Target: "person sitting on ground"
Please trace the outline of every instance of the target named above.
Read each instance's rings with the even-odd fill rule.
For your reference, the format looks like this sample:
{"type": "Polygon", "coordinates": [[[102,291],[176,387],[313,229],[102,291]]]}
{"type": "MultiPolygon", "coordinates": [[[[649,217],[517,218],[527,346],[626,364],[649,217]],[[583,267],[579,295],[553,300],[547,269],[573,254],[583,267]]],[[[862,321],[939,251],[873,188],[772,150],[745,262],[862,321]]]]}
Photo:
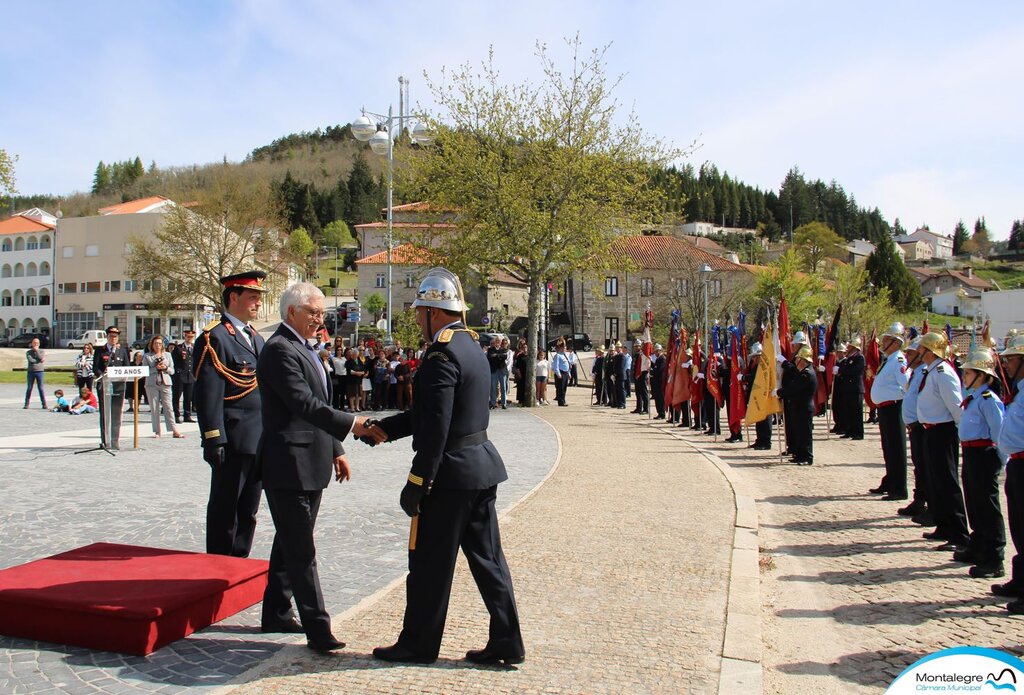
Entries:
{"type": "Polygon", "coordinates": [[[88,413],[94,413],[98,411],[98,403],[97,398],[90,387],[86,386],[82,386],[79,391],[79,395],[71,405],[68,412],[72,415],[78,415],[88,413]]]}
{"type": "Polygon", "coordinates": [[[70,405],[68,401],[65,397],[64,390],[58,389],[53,393],[56,400],[56,404],[52,411],[53,412],[68,412],[70,405]]]}

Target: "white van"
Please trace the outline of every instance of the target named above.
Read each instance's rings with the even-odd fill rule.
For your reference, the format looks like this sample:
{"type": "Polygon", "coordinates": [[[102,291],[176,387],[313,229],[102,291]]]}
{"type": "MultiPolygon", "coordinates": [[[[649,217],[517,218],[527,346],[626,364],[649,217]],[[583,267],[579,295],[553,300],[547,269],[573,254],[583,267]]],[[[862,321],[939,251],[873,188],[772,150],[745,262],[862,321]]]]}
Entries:
{"type": "Polygon", "coordinates": [[[86,331],[78,338],[67,341],[66,347],[71,349],[80,348],[87,343],[92,343],[94,347],[107,342],[105,329],[95,329],[86,331]]]}

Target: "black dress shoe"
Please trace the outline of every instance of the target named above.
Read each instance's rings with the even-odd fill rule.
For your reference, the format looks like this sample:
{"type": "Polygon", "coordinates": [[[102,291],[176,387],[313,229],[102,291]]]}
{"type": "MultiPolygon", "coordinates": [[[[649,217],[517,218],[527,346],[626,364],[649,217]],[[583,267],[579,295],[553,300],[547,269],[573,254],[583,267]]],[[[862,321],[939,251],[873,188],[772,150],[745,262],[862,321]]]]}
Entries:
{"type": "Polygon", "coordinates": [[[956,542],[948,541],[932,549],[936,551],[947,552],[955,552],[966,550],[966,546],[957,544],[956,542]]]}
{"type": "Polygon", "coordinates": [[[771,449],[771,445],[765,445],[755,444],[752,448],[755,450],[762,450],[762,451],[771,449]]]}
{"type": "Polygon", "coordinates": [[[973,578],[1002,578],[1005,574],[1003,563],[997,563],[979,564],[971,567],[968,574],[973,578]]]}
{"type": "Polygon", "coordinates": [[[321,640],[310,640],[306,643],[308,648],[321,654],[329,654],[336,650],[343,649],[347,644],[338,640],[333,636],[329,636],[321,640]]]}
{"type": "Polygon", "coordinates": [[[1007,604],[1007,609],[1011,614],[1020,615],[1024,615],[1024,599],[1018,599],[1007,604]]]}
{"type": "Polygon", "coordinates": [[[182,418],[178,415],[176,415],[174,419],[176,424],[180,424],[182,422],[182,418]]]}
{"type": "Polygon", "coordinates": [[[926,532],[922,534],[922,538],[929,540],[948,540],[948,539],[944,532],[937,531],[926,532]]]}
{"type": "Polygon", "coordinates": [[[1024,597],[1024,586],[1016,585],[1012,581],[1000,584],[993,584],[990,589],[991,593],[997,596],[1009,598],[1017,598],[1024,597]]]}
{"type": "Polygon", "coordinates": [[[184,420],[184,422],[188,423],[192,423],[196,421],[193,418],[189,417],[185,417],[184,420]]]}
{"type": "Polygon", "coordinates": [[[891,493],[890,493],[881,498],[884,501],[903,501],[908,499],[907,495],[895,496],[891,493]]]}
{"type": "Polygon", "coordinates": [[[261,632],[266,633],[303,633],[304,629],[300,622],[295,617],[285,621],[262,622],[260,628],[261,632]]]}
{"type": "Polygon", "coordinates": [[[977,554],[971,549],[967,548],[962,551],[954,552],[953,555],[953,561],[961,563],[974,565],[978,560],[977,554]]]}
{"type": "Polygon", "coordinates": [[[916,524],[927,527],[932,527],[936,525],[934,517],[930,512],[926,511],[912,517],[911,521],[916,524]]]}
{"type": "Polygon", "coordinates": [[[424,656],[418,655],[410,650],[396,643],[389,647],[378,647],[374,648],[372,654],[377,659],[394,663],[405,663],[428,664],[436,662],[436,657],[424,656]]]}
{"type": "Polygon", "coordinates": [[[524,653],[507,653],[487,648],[479,650],[471,650],[467,652],[466,659],[473,663],[482,665],[503,663],[509,665],[522,663],[525,659],[524,653]]]}
{"type": "Polygon", "coordinates": [[[877,487],[870,489],[868,493],[875,494],[887,494],[888,491],[881,485],[877,487]]]}
{"type": "Polygon", "coordinates": [[[925,507],[917,502],[912,502],[911,504],[897,510],[897,514],[903,516],[908,516],[912,517],[922,513],[925,507]]]}

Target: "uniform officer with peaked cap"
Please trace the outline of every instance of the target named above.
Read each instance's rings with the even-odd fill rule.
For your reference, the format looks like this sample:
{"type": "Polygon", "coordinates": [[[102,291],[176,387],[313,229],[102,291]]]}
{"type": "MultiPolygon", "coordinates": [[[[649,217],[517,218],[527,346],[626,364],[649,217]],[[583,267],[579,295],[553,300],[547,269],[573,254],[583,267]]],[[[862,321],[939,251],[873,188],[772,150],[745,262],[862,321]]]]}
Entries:
{"type": "Polygon", "coordinates": [[[791,418],[790,431],[790,449],[795,465],[813,465],[813,438],[812,434],[814,411],[813,397],[817,387],[817,379],[813,366],[813,357],[810,347],[804,344],[797,352],[792,363],[787,361],[783,365],[783,371],[780,391],[783,398],[786,418],[791,418]]]}
{"type": "Polygon", "coordinates": [[[413,463],[400,499],[402,508],[413,519],[410,533],[406,607],[402,630],[395,645],[375,648],[374,657],[391,662],[431,663],[436,660],[441,644],[456,561],[461,547],[490,616],[489,638],[483,649],[468,651],[467,660],[483,664],[523,662],[525,654],[510,572],[502,550],[495,507],[497,485],[508,478],[503,460],[487,436],[490,372],[485,355],[478,347],[476,334],[465,327],[463,292],[457,276],[443,268],[433,268],[425,275],[413,304],[424,338],[431,341],[413,381],[413,409],[381,420],[378,424],[390,441],[412,435],[413,463]]]}
{"type": "Polygon", "coordinates": [[[931,525],[932,517],[928,503],[929,493],[928,473],[929,467],[925,459],[924,442],[924,429],[917,417],[917,401],[924,368],[920,348],[920,337],[916,337],[905,349],[908,369],[910,375],[901,408],[901,414],[907,430],[914,473],[914,487],[910,504],[898,510],[898,514],[911,517],[914,522],[926,526],[931,525]]]}
{"type": "Polygon", "coordinates": [[[193,395],[197,407],[204,459],[211,467],[211,486],[207,512],[207,553],[248,557],[254,537],[258,507],[262,488],[255,467],[255,456],[262,431],[260,394],[257,387],[256,368],[257,358],[264,345],[264,340],[249,323],[258,317],[265,289],[262,285],[267,273],[257,270],[221,277],[223,311],[220,320],[209,323],[198,341],[195,358],[196,380],[193,395]]]}
{"type": "Polygon", "coordinates": [[[870,396],[878,411],[881,444],[886,471],[882,486],[887,494],[884,500],[904,500],[908,498],[907,481],[906,439],[905,425],[902,416],[902,402],[905,395],[909,377],[906,358],[902,352],[904,326],[896,321],[881,337],[881,348],[884,360],[872,384],[870,396]]]}

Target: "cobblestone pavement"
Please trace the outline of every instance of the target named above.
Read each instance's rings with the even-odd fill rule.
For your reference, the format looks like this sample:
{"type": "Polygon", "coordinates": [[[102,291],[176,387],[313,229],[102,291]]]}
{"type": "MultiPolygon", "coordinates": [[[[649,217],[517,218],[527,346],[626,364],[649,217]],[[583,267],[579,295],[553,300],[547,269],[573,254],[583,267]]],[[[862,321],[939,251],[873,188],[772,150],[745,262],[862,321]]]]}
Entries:
{"type": "Polygon", "coordinates": [[[489,693],[710,693],[717,691],[724,630],[734,513],[732,493],[721,472],[686,444],[638,423],[639,416],[589,406],[585,389],[570,389],[568,408],[551,407],[533,410],[556,428],[562,440],[562,460],[550,480],[502,520],[503,542],[514,579],[528,660],[515,669],[474,667],[463,660],[466,650],[484,646],[488,617],[463,561],[458,568],[441,658],[432,666],[391,666],[371,659],[372,647],[391,643],[399,632],[404,604],[404,586],[386,593],[376,604],[334,624],[336,634],[350,645],[333,657],[321,657],[297,647],[277,655],[261,679],[240,688],[242,693],[381,693],[404,692],[489,693]]]}
{"type": "MultiPolygon", "coordinates": [[[[205,548],[204,523],[210,473],[200,454],[196,425],[180,425],[187,439],[152,438],[149,412],[142,413],[140,450],[122,449],[116,458],[98,451],[77,456],[72,452],[97,444],[97,415],[75,417],[35,409],[21,410],[24,386],[0,384],[0,569],[98,541],[116,542],[199,551],[205,548]]],[[[222,686],[294,641],[296,637],[258,634],[258,606],[143,658],[0,637],[0,693],[178,692],[222,686]]],[[[336,616],[405,574],[408,521],[397,502],[412,457],[407,442],[371,449],[357,442],[348,446],[354,480],[326,489],[317,530],[318,558],[328,608],[336,616]]],[[[507,508],[539,483],[555,464],[558,448],[556,435],[547,424],[522,411],[509,410],[495,413],[489,431],[507,458],[511,479],[499,491],[499,507],[507,508]]],[[[273,526],[264,503],[261,507],[253,557],[268,558],[273,526]]]]}
{"type": "Polygon", "coordinates": [[[1001,602],[987,593],[992,580],[975,580],[967,575],[968,566],[952,562],[950,553],[931,550],[938,544],[921,538],[923,529],[895,513],[905,503],[885,502],[867,491],[878,484],[884,471],[877,427],[867,424],[864,441],[826,438],[824,418],[815,422],[815,465],[807,468],[779,462],[776,448],[772,457],[737,444],[714,443],[695,433],[687,436],[727,461],[757,491],[762,562],[774,566],[762,574],[765,693],[879,693],[907,666],[928,653],[952,646],[979,645],[1022,654],[1023,620],[1007,615],[1001,602]]]}

